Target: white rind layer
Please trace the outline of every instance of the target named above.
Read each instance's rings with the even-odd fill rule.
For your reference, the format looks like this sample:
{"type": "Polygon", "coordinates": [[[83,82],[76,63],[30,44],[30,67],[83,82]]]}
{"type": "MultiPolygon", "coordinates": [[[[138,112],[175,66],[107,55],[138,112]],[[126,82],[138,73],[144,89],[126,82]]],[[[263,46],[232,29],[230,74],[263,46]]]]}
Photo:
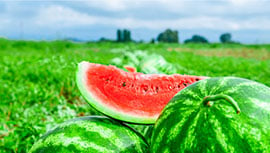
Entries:
{"type": "Polygon", "coordinates": [[[106,115],[115,119],[127,122],[145,124],[151,124],[155,123],[155,122],[158,117],[158,115],[151,117],[139,116],[133,113],[124,112],[120,110],[107,105],[96,95],[92,92],[91,93],[91,88],[95,88],[93,87],[87,87],[87,70],[91,69],[91,65],[92,66],[96,65],[85,61],[78,63],[78,71],[77,69],[76,79],[77,85],[79,89],[83,96],[89,104],[97,110],[106,115]]]}

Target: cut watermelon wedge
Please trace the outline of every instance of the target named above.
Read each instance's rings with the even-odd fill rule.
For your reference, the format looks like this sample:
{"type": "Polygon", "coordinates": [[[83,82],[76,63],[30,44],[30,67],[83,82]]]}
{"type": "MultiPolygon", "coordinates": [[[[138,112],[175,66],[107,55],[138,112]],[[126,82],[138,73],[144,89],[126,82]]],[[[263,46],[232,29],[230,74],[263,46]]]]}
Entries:
{"type": "Polygon", "coordinates": [[[192,76],[175,74],[171,75],[159,74],[146,74],[134,72],[126,72],[114,66],[108,66],[86,62],[81,62],[78,66],[77,78],[76,79],[78,87],[83,96],[91,106],[108,116],[120,120],[133,123],[150,124],[154,123],[165,106],[175,94],[190,84],[203,79],[207,77],[192,76]]]}

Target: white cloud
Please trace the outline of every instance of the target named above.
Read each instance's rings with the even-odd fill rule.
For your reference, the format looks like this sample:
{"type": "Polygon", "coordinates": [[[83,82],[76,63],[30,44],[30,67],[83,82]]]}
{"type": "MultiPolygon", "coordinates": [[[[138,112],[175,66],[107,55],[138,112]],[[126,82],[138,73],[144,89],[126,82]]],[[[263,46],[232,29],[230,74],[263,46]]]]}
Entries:
{"type": "Polygon", "coordinates": [[[3,1],[5,8],[0,14],[0,34],[7,34],[16,33],[20,27],[21,22],[27,32],[33,35],[42,35],[48,31],[55,34],[55,31],[63,31],[68,32],[82,27],[90,30],[95,29],[99,30],[99,26],[105,29],[104,31],[109,29],[113,31],[116,28],[142,29],[146,31],[150,29],[154,29],[154,31],[161,31],[167,28],[170,28],[179,30],[183,29],[198,30],[238,31],[245,30],[257,31],[270,30],[270,11],[269,7],[270,1],[264,0],[220,0],[222,1],[202,0],[138,0],[134,1],[126,0],[84,0],[63,2],[59,1],[53,1],[49,0],[45,3],[40,0],[36,2],[27,2],[18,0],[13,2],[3,1]]]}
{"type": "Polygon", "coordinates": [[[146,6],[150,8],[154,6],[161,6],[167,9],[179,10],[179,9],[184,7],[184,5],[186,2],[186,0],[180,1],[182,0],[136,0],[132,1],[128,0],[90,0],[86,1],[82,1],[82,3],[87,5],[87,6],[109,11],[115,12],[120,11],[127,11],[138,8],[146,6]]]}
{"type": "Polygon", "coordinates": [[[238,6],[242,6],[249,5],[253,3],[259,3],[263,0],[230,0],[228,1],[234,5],[238,6]]]}
{"type": "Polygon", "coordinates": [[[83,1],[81,2],[89,6],[104,10],[115,11],[119,11],[124,10],[128,8],[127,1],[123,0],[92,0],[88,1],[83,1]]]}
{"type": "Polygon", "coordinates": [[[78,27],[88,25],[102,25],[123,28],[128,28],[132,29],[139,28],[158,29],[159,30],[167,28],[180,29],[201,29],[224,30],[229,30],[252,29],[270,29],[270,21],[266,18],[252,18],[241,20],[225,19],[221,17],[211,16],[202,16],[184,17],[176,19],[167,19],[153,20],[141,19],[129,17],[113,18],[105,16],[94,16],[84,13],[78,12],[69,8],[61,6],[53,6],[41,9],[39,14],[35,19],[35,24],[42,27],[56,27],[60,28],[65,27],[78,27]]]}
{"type": "Polygon", "coordinates": [[[223,18],[213,17],[201,16],[197,16],[199,17],[183,18],[176,19],[170,20],[156,20],[152,21],[146,20],[141,20],[129,18],[124,19],[120,19],[113,21],[110,23],[114,23],[118,26],[124,28],[126,27],[131,28],[140,28],[159,29],[171,28],[178,29],[201,29],[222,30],[240,30],[253,29],[270,30],[270,21],[267,19],[262,18],[262,19],[253,18],[251,19],[239,21],[237,20],[224,20],[223,18]]]}
{"type": "Polygon", "coordinates": [[[45,7],[41,8],[39,13],[35,19],[35,24],[39,25],[37,26],[54,27],[60,27],[79,26],[88,25],[97,23],[98,18],[90,16],[84,13],[77,12],[69,8],[61,6],[58,6],[54,5],[56,6],[51,6],[47,8],[45,7]]]}

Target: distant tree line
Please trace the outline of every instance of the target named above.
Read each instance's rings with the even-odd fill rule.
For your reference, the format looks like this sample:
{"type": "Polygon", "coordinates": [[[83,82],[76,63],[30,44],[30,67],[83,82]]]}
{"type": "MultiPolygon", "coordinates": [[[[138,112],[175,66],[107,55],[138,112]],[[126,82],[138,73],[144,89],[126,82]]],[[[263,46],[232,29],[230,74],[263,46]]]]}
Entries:
{"type": "Polygon", "coordinates": [[[128,42],[132,41],[131,36],[131,32],[130,31],[126,29],[122,30],[118,29],[117,32],[117,42],[128,42]]]}
{"type": "MultiPolygon", "coordinates": [[[[157,38],[152,38],[150,41],[150,43],[155,43],[156,41],[160,43],[179,43],[179,35],[177,30],[176,30],[167,29],[159,34],[158,34],[157,38]]],[[[116,37],[116,42],[129,42],[133,41],[131,37],[131,33],[130,30],[126,29],[121,29],[123,30],[118,29],[116,33],[117,39],[116,37]]],[[[184,43],[209,43],[209,41],[203,36],[196,34],[191,37],[191,38],[184,40],[184,43]]],[[[222,33],[219,38],[221,43],[239,43],[232,40],[232,35],[229,33],[222,33]]],[[[109,39],[103,38],[102,38],[98,41],[114,41],[109,39]]],[[[139,43],[144,42],[141,40],[137,42],[139,43]]]]}
{"type": "Polygon", "coordinates": [[[170,30],[172,29],[168,29],[158,35],[157,40],[159,42],[175,43],[178,43],[179,39],[178,38],[178,31],[174,30],[176,31],[170,30]]]}
{"type": "Polygon", "coordinates": [[[231,40],[232,37],[230,33],[225,33],[221,35],[220,38],[220,42],[225,43],[233,43],[235,42],[231,40]]]}
{"type": "Polygon", "coordinates": [[[185,43],[208,43],[208,41],[205,37],[198,35],[193,35],[191,39],[188,39],[183,42],[185,43]]]}

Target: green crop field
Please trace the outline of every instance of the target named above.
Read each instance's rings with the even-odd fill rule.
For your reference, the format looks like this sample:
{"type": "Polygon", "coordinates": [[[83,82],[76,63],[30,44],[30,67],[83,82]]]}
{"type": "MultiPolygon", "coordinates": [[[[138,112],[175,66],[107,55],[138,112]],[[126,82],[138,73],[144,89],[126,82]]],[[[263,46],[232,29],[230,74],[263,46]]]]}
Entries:
{"type": "Polygon", "coordinates": [[[42,41],[37,42],[33,41],[13,41],[4,39],[0,39],[0,152],[27,152],[35,141],[44,133],[59,123],[71,118],[93,114],[98,114],[95,110],[91,109],[81,96],[75,84],[75,74],[78,62],[85,60],[96,63],[107,64],[111,64],[112,58],[119,57],[126,52],[133,52],[138,50],[152,54],[157,54],[161,55],[170,63],[174,64],[177,69],[177,73],[204,76],[237,76],[257,81],[270,86],[270,45],[251,45],[229,44],[165,44],[123,43],[112,43],[107,42],[97,43],[75,43],[64,41],[54,41],[50,42],[42,41]]]}

